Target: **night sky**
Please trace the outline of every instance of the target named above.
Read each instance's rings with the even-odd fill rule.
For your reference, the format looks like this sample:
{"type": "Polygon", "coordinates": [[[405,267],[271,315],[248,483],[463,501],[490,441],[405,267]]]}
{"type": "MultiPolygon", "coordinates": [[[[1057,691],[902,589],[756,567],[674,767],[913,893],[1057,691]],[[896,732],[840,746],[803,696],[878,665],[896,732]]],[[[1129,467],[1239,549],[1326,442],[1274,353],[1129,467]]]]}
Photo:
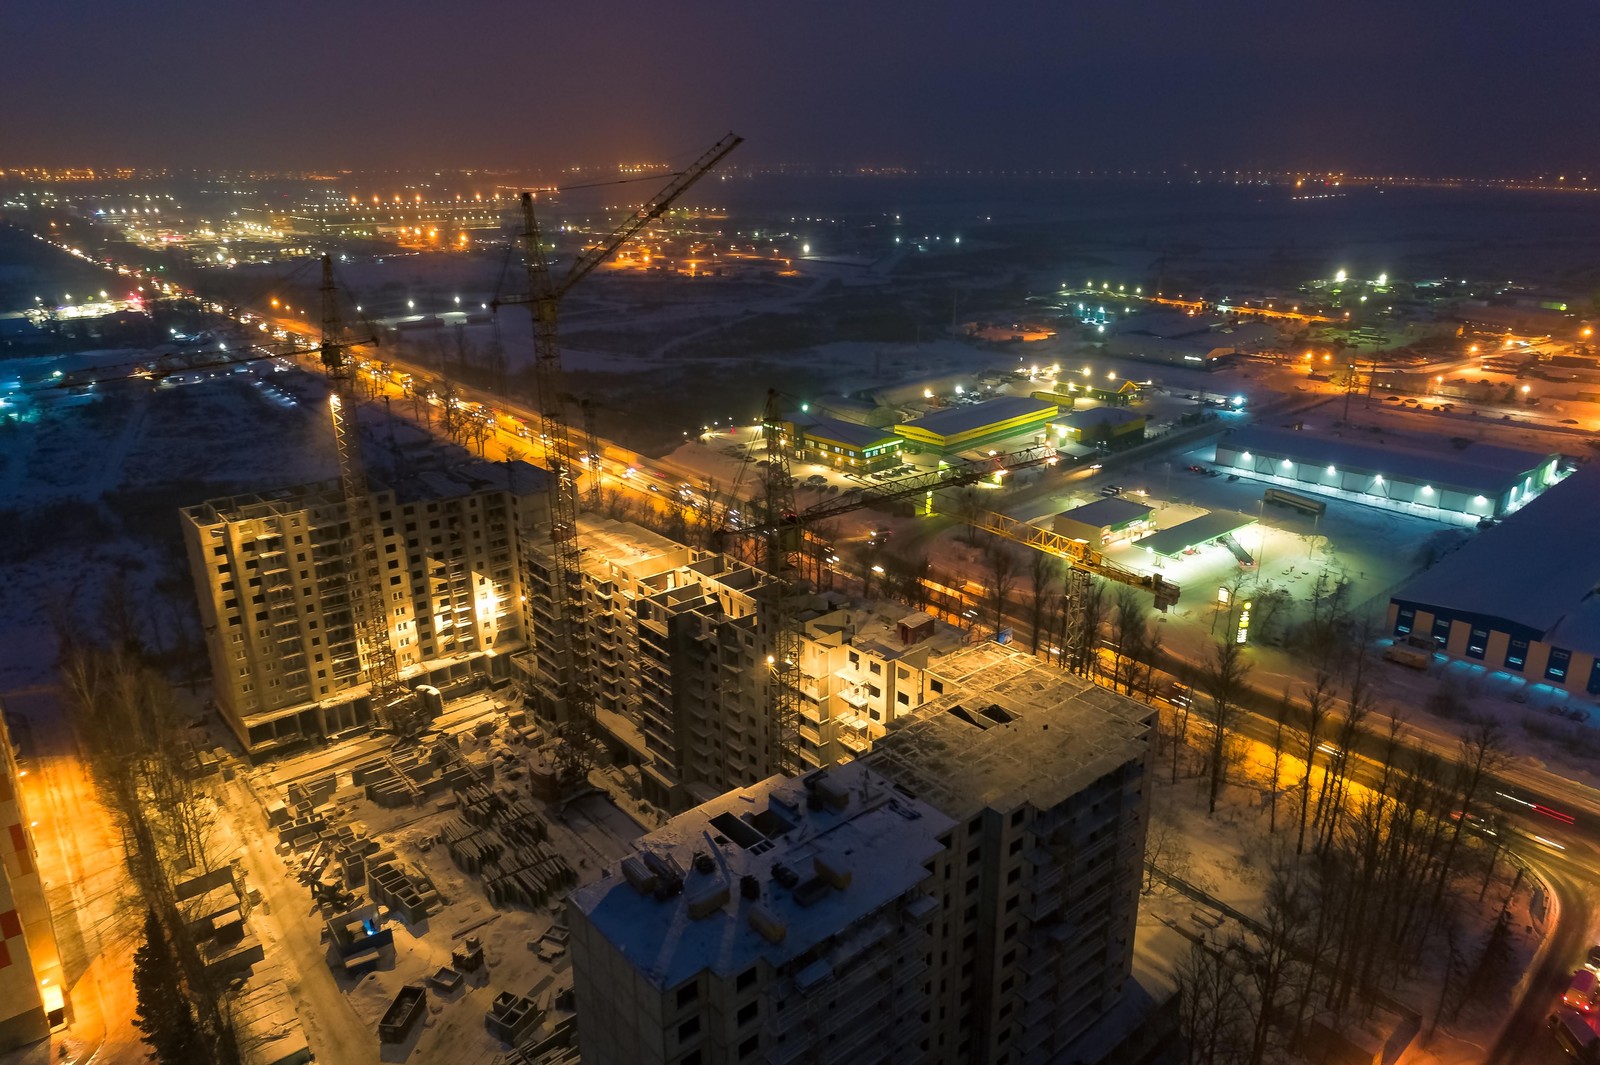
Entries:
{"type": "Polygon", "coordinates": [[[0,164],[240,167],[554,166],[639,160],[680,161],[731,128],[748,137],[739,163],[1077,168],[1256,167],[1500,176],[1600,169],[1600,7],[1587,0],[1548,0],[1532,4],[1391,0],[1344,3],[1205,2],[852,0],[846,2],[509,0],[264,2],[59,0],[13,4],[0,37],[0,164]]]}

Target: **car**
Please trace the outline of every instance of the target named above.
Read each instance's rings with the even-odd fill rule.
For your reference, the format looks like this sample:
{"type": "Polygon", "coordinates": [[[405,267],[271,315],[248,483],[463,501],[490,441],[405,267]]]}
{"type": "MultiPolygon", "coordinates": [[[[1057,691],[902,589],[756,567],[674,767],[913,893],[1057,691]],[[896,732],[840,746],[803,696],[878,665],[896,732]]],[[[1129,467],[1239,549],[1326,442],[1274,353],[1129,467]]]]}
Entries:
{"type": "Polygon", "coordinates": [[[1197,473],[1203,474],[1207,472],[1205,467],[1197,464],[1191,464],[1186,467],[1187,471],[1197,473]]]}
{"type": "Polygon", "coordinates": [[[1102,464],[1098,463],[1094,463],[1088,467],[1091,471],[1097,471],[1102,469],[1102,464]]]}
{"type": "Polygon", "coordinates": [[[806,479],[806,483],[810,485],[821,485],[827,483],[827,477],[822,474],[811,474],[806,479]]]}
{"type": "Polygon", "coordinates": [[[1575,419],[1562,419],[1560,424],[1567,425],[1576,425],[1581,424],[1575,419]]]}
{"type": "Polygon", "coordinates": [[[1386,402],[1401,402],[1401,398],[1397,395],[1392,394],[1385,397],[1383,401],[1386,402]]]}
{"type": "Polygon", "coordinates": [[[1600,945],[1594,945],[1589,950],[1583,967],[1594,972],[1600,973],[1600,945]]]}

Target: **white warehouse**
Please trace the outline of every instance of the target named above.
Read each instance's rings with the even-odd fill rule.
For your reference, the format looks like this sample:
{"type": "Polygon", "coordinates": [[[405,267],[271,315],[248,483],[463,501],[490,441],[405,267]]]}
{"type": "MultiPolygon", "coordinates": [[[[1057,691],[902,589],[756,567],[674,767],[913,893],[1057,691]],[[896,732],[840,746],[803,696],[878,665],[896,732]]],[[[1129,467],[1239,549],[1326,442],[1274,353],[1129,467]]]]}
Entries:
{"type": "Polygon", "coordinates": [[[1560,457],[1474,442],[1450,452],[1432,452],[1370,443],[1317,431],[1274,430],[1250,426],[1225,435],[1216,446],[1215,464],[1246,476],[1294,490],[1458,521],[1503,516],[1536,496],[1555,481],[1560,457]]]}

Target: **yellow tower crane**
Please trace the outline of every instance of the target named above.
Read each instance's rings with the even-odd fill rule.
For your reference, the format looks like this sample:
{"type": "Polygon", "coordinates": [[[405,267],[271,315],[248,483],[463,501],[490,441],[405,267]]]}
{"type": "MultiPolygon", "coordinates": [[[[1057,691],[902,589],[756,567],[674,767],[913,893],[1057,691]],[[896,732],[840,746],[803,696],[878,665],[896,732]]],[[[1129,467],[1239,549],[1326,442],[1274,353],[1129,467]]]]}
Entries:
{"type": "Polygon", "coordinates": [[[595,739],[593,702],[583,670],[576,663],[583,609],[577,524],[579,471],[567,411],[557,322],[561,301],[574,286],[654,220],[743,141],[731,132],[701,155],[611,233],[582,250],[560,281],[552,277],[535,214],[533,192],[521,195],[522,235],[529,291],[526,297],[502,299],[495,303],[528,303],[533,316],[536,395],[547,467],[555,480],[550,503],[549,585],[556,616],[554,625],[556,676],[549,678],[542,709],[557,723],[563,743],[559,753],[558,782],[568,790],[583,783],[595,739]]]}

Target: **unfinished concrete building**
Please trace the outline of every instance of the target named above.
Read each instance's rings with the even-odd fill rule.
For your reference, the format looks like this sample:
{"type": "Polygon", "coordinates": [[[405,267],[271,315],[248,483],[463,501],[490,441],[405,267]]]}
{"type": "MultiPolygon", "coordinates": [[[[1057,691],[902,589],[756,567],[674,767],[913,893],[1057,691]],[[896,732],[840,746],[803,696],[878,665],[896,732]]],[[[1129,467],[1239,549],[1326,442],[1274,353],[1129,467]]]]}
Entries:
{"type": "Polygon", "coordinates": [[[895,723],[864,759],[791,778],[772,777],[674,817],[606,878],[572,893],[568,905],[583,1060],[674,1063],[849,1061],[1005,1065],[1098,1059],[1092,1047],[1119,1046],[1124,1033],[1101,1029],[1134,1021],[1115,1011],[1131,973],[1146,807],[1144,773],[1152,722],[1149,708],[996,644],[954,650],[926,670],[927,702],[895,723]]]}
{"type": "MultiPolygon", "coordinates": [[[[253,757],[371,725],[374,716],[357,652],[347,573],[350,529],[338,483],[330,482],[214,500],[182,510],[184,534],[212,667],[216,700],[224,718],[253,757]]],[[[547,523],[547,474],[527,463],[435,458],[437,465],[417,464],[372,492],[379,551],[383,559],[389,631],[403,682],[448,691],[489,678],[509,675],[508,655],[524,647],[521,579],[516,556],[520,538],[547,523]]]]}
{"type": "MultiPolygon", "coordinates": [[[[771,578],[730,556],[680,545],[634,525],[584,516],[579,524],[583,555],[580,619],[574,655],[595,706],[596,720],[618,758],[640,765],[645,799],[664,808],[682,808],[770,774],[766,706],[768,626],[765,604],[776,591],[771,578]]],[[[552,593],[548,555],[535,535],[523,551],[532,648],[515,659],[518,675],[542,720],[559,723],[565,710],[553,696],[559,607],[552,593]]]]}
{"type": "Polygon", "coordinates": [[[932,929],[933,1060],[984,1065],[1068,1061],[1088,1042],[1102,1043],[1104,1034],[1090,1031],[1113,1011],[1130,977],[1148,805],[1145,777],[1153,710],[1078,677],[1041,666],[1029,656],[991,642],[946,655],[929,673],[929,703],[876,744],[864,763],[893,782],[899,792],[931,805],[957,824],[933,867],[944,905],[932,929]]]}
{"type": "Polygon", "coordinates": [[[581,1056],[585,1062],[642,1065],[737,1063],[855,1062],[900,1065],[939,1060],[929,1054],[932,930],[941,913],[933,867],[955,824],[928,804],[909,798],[856,762],[794,779],[774,777],[689,810],[639,841],[639,852],[619,862],[605,878],[572,892],[567,905],[581,1056]]]}
{"type": "MultiPolygon", "coordinates": [[[[731,788],[753,784],[775,772],[769,719],[771,619],[775,585],[765,573],[727,555],[689,548],[633,524],[584,516],[579,525],[584,550],[577,662],[584,668],[598,726],[617,761],[638,766],[643,797],[655,806],[676,810],[706,801],[731,788]]],[[[813,595],[793,602],[801,631],[799,757],[815,769],[860,756],[894,719],[918,708],[927,696],[927,664],[961,644],[960,632],[925,615],[854,604],[841,595],[813,595]]],[[[556,676],[554,627],[559,616],[550,594],[547,558],[536,543],[524,551],[533,647],[513,660],[540,716],[553,723],[561,720],[548,679],[556,676]]]]}

